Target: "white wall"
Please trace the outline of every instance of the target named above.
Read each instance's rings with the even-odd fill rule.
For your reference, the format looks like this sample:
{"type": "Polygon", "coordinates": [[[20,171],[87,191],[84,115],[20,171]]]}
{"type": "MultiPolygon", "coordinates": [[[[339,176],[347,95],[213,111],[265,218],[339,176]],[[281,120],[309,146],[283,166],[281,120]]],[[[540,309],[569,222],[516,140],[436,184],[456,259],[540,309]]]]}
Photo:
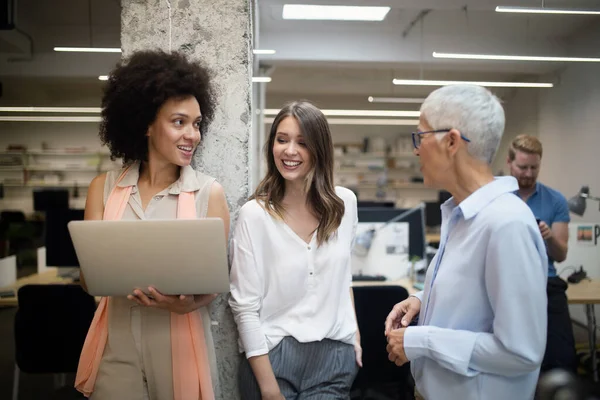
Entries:
{"type": "MultiPolygon", "coordinates": [[[[583,184],[589,185],[591,194],[600,197],[600,181],[598,155],[600,148],[600,68],[597,63],[571,64],[560,74],[560,83],[540,97],[539,135],[544,147],[543,163],[540,175],[541,181],[557,189],[568,198],[576,194],[583,184]]],[[[571,47],[571,55],[593,56],[598,54],[598,44],[600,40],[600,27],[596,26],[586,30],[573,40],[571,47]]],[[[599,202],[588,201],[586,213],[582,218],[571,213],[572,221],[600,223],[599,202]]],[[[600,279],[600,259],[592,257],[583,265],[591,278],[600,279]]],[[[570,245],[568,259],[557,267],[559,271],[564,267],[578,265],[581,258],[577,253],[578,246],[570,245]]],[[[582,305],[570,306],[571,317],[583,323],[587,322],[582,305]]],[[[575,333],[584,340],[583,330],[576,330],[575,333]]],[[[596,317],[600,319],[600,310],[596,309],[596,317]]],[[[568,276],[571,271],[565,271],[562,277],[568,276]]],[[[573,237],[569,242],[573,245],[573,237]]]]}
{"type": "Polygon", "coordinates": [[[505,174],[509,173],[506,167],[507,150],[511,141],[519,134],[527,134],[537,136],[538,130],[539,98],[544,95],[546,89],[536,89],[524,88],[522,89],[517,89],[510,93],[502,100],[505,111],[506,120],[505,131],[494,161],[492,165],[493,172],[497,174],[501,171],[505,174]]]}
{"type": "MultiPolygon", "coordinates": [[[[600,66],[595,63],[571,64],[560,74],[560,83],[552,90],[540,98],[540,115],[539,126],[540,138],[544,146],[543,166],[540,175],[542,181],[562,192],[567,198],[576,194],[582,185],[589,184],[591,194],[600,197],[600,181],[598,155],[600,148],[600,66]]],[[[600,27],[596,26],[582,33],[572,44],[572,54],[590,56],[598,53],[598,44],[600,40],[600,27]]],[[[599,202],[590,201],[584,218],[573,216],[573,221],[600,222],[599,202]]],[[[600,279],[600,259],[597,268],[598,273],[596,277],[600,279]]]]}

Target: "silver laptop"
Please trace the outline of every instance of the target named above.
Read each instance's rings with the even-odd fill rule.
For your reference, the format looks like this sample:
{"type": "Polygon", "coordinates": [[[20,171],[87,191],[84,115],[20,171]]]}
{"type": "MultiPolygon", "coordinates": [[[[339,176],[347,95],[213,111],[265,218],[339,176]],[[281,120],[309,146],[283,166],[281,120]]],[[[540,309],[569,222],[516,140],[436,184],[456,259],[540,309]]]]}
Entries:
{"type": "Polygon", "coordinates": [[[96,296],[126,296],[138,288],[147,294],[149,285],[155,288],[161,293],[171,295],[220,293],[229,292],[229,280],[224,223],[219,217],[193,220],[130,220],[110,221],[94,220],[69,222],[68,227],[85,281],[90,294],[96,296]]]}

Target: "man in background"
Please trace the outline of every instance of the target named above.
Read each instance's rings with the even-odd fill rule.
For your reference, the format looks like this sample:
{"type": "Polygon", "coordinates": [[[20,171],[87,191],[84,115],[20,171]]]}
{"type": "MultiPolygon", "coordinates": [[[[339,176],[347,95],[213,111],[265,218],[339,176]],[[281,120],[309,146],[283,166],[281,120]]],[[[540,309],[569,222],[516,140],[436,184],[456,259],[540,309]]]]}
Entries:
{"type": "Polygon", "coordinates": [[[546,245],[548,257],[548,280],[547,285],[548,307],[548,324],[546,349],[541,369],[542,372],[555,368],[561,368],[576,373],[577,365],[573,333],[566,295],[567,283],[558,276],[554,262],[561,262],[566,259],[568,247],[568,224],[570,220],[568,205],[564,196],[557,191],[537,181],[543,150],[541,142],[535,137],[526,135],[518,135],[509,146],[507,162],[511,175],[518,180],[519,190],[515,193],[530,207],[538,222],[540,231],[546,245]]]}

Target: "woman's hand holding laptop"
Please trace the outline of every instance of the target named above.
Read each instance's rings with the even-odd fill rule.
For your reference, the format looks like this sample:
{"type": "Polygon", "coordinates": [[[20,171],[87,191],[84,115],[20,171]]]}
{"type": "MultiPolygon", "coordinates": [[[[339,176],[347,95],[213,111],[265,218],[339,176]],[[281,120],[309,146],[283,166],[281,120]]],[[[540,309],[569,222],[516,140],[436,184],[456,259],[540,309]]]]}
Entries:
{"type": "Polygon", "coordinates": [[[133,301],[143,306],[165,309],[178,314],[185,314],[191,312],[209,304],[212,300],[216,298],[218,294],[190,295],[181,295],[177,296],[169,295],[162,295],[159,291],[152,287],[148,287],[148,291],[150,295],[145,294],[142,290],[138,289],[134,290],[132,295],[127,295],[128,299],[133,301]]]}

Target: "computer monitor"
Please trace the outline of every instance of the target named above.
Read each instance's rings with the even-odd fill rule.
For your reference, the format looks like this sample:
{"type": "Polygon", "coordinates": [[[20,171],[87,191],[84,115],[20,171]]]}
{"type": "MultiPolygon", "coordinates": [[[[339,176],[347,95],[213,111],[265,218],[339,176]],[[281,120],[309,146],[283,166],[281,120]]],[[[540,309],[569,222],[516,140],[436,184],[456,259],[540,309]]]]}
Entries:
{"type": "Polygon", "coordinates": [[[50,210],[56,209],[60,209],[64,210],[69,208],[69,191],[66,189],[45,189],[41,190],[34,190],[33,195],[34,211],[42,211],[46,212],[50,210]]]}
{"type": "Polygon", "coordinates": [[[80,209],[70,209],[52,209],[47,211],[45,221],[46,226],[45,233],[46,261],[46,265],[52,267],[79,267],[79,263],[74,248],[67,226],[68,222],[75,220],[84,220],[84,210],[80,209]]]}
{"type": "Polygon", "coordinates": [[[425,202],[425,219],[427,227],[437,227],[441,225],[441,219],[442,221],[441,215],[440,202],[425,202]]]}
{"type": "MultiPolygon", "coordinates": [[[[425,258],[426,241],[425,240],[425,222],[423,208],[414,211],[397,222],[407,222],[409,225],[409,250],[409,258],[416,257],[423,259],[425,258]]],[[[405,212],[408,209],[388,208],[361,208],[358,208],[358,217],[359,223],[380,222],[384,223],[405,212]]]]}
{"type": "Polygon", "coordinates": [[[380,201],[382,202],[374,201],[358,201],[357,203],[357,207],[362,208],[384,207],[389,208],[394,208],[395,204],[394,202],[380,201]]]}
{"type": "Polygon", "coordinates": [[[440,190],[438,194],[438,202],[441,204],[445,203],[448,200],[452,197],[452,194],[444,190],[440,190]]]}

